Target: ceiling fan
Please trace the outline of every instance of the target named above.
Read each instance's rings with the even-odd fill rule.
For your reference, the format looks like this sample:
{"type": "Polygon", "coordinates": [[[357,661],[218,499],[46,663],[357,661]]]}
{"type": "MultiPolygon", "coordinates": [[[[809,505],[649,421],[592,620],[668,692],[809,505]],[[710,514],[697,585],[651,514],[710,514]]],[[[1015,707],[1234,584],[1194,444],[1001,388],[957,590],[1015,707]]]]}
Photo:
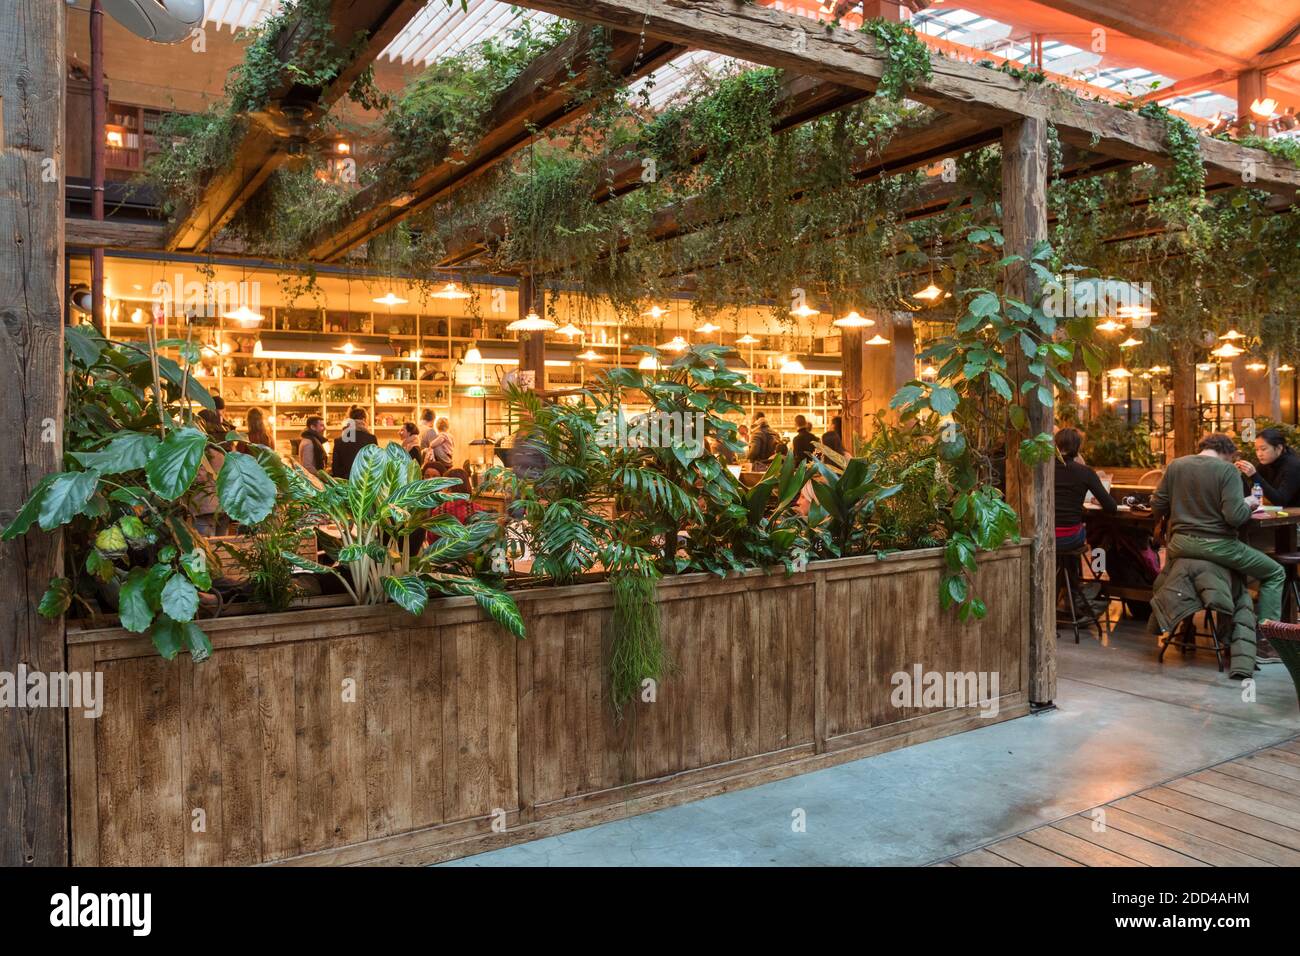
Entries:
{"type": "Polygon", "coordinates": [[[167,44],[178,42],[188,37],[196,27],[200,26],[204,18],[204,0],[102,0],[104,9],[121,24],[132,32],[152,42],[167,44]]]}

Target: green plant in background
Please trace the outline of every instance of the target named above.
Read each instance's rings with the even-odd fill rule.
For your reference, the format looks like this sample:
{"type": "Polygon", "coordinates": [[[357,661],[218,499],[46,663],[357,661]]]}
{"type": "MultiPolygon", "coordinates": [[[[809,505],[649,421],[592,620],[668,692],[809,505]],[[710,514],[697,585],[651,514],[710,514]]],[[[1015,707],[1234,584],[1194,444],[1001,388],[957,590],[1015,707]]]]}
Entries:
{"type": "Polygon", "coordinates": [[[809,531],[814,550],[823,557],[845,557],[864,554],[872,550],[870,524],[878,504],[901,491],[902,485],[883,486],[876,481],[879,465],[861,458],[849,458],[824,448],[822,453],[826,460],[816,462],[812,488],[814,499],[808,514],[809,531]]]}
{"type": "Polygon", "coordinates": [[[193,415],[196,404],[216,415],[213,399],[191,373],[199,351],[190,339],[155,342],[148,348],[108,341],[89,325],[65,328],[67,396],[63,438],[63,470],[43,478],[0,538],[10,540],[37,526],[46,532],[64,528],[69,576],[54,579],[39,606],[46,617],[64,615],[75,598],[84,602],[97,595],[116,606],[124,629],[149,634],[161,655],[170,660],[183,649],[200,661],[209,655],[212,645],[196,621],[202,592],[211,589],[210,551],[193,524],[195,496],[216,497],[223,511],[240,524],[254,525],[266,518],[273,508],[283,470],[269,451],[251,455],[225,449],[219,441],[240,435],[211,435],[193,415]],[[181,363],[159,353],[158,348],[177,348],[181,363]]]}
{"type": "Polygon", "coordinates": [[[315,523],[331,525],[338,533],[337,562],[348,570],[346,575],[288,551],[282,552],[286,560],[303,569],[336,576],[359,606],[393,601],[414,616],[423,612],[430,592],[449,596],[468,595],[503,628],[522,639],[525,629],[516,604],[507,594],[473,577],[448,570],[464,562],[497,532],[495,520],[477,520],[463,526],[453,515],[430,513],[439,505],[466,497],[444,491],[458,483],[452,478],[421,479],[419,467],[399,443],[367,445],[358,453],[347,481],[322,475],[320,487],[297,467],[290,475],[288,484],[291,495],[304,506],[315,523]],[[438,536],[425,546],[426,531],[438,536]]]}
{"type": "Polygon", "coordinates": [[[595,508],[594,501],[608,494],[609,453],[598,444],[598,412],[590,392],[580,391],[572,396],[579,401],[547,402],[533,392],[510,388],[506,395],[513,416],[526,423],[520,431],[528,445],[544,457],[544,469],[534,478],[526,481],[508,469],[493,469],[487,477],[487,486],[505,493],[522,512],[523,521],[513,533],[520,538],[510,549],[515,556],[527,549],[533,556],[533,573],[557,585],[568,584],[603,560],[607,566],[612,562],[606,546],[610,538],[610,522],[595,508]]]}
{"type": "Polygon", "coordinates": [[[632,347],[654,358],[660,369],[649,374],[638,369],[616,368],[605,373],[604,382],[611,391],[607,406],[615,413],[604,422],[613,462],[609,481],[635,520],[616,519],[622,540],[651,551],[650,538],[661,535],[662,571],[672,574],[688,568],[692,558],[678,554],[678,533],[686,526],[700,521],[704,510],[727,507],[739,500],[739,482],[709,447],[712,441],[734,453],[744,448],[737,438],[737,425],[721,416],[745,411],[730,395],[762,390],[726,365],[725,358],[736,350],[715,344],[695,344],[665,366],[660,351],[650,347],[632,347]],[[650,408],[645,417],[629,423],[622,420],[620,392],[631,391],[643,395],[650,408]],[[665,442],[663,430],[672,426],[665,442]],[[661,433],[657,442],[653,436],[655,429],[661,433]],[[619,436],[631,436],[625,444],[619,436]]]}
{"type": "Polygon", "coordinates": [[[1158,464],[1158,459],[1151,447],[1149,427],[1146,419],[1140,419],[1132,423],[1127,423],[1117,414],[1105,413],[1087,422],[1084,428],[1086,443],[1082,452],[1090,466],[1153,468],[1158,464]]]}
{"type": "MultiPolygon", "coordinates": [[[[914,380],[898,390],[890,402],[905,422],[929,412],[946,422],[964,404],[983,421],[985,434],[1019,434],[1019,458],[1029,466],[1049,460],[1055,451],[1051,433],[1028,434],[1028,415],[1018,398],[1033,393],[1046,408],[1054,407],[1056,389],[1070,395],[1074,385],[1064,372],[1078,353],[1095,376],[1101,371],[1100,352],[1091,342],[1092,318],[1081,317],[1060,318],[1044,310],[1044,302],[1028,303],[995,288],[974,287],[961,290],[965,301],[953,333],[936,338],[918,356],[922,362],[939,364],[936,382],[914,380]],[[1022,353],[1022,362],[1013,367],[1008,356],[1014,351],[1022,353]]],[[[1002,257],[997,268],[1022,268],[1031,271],[1046,289],[1061,283],[1049,267],[1054,255],[1048,242],[1039,242],[1028,258],[1015,254],[1002,257]]],[[[979,228],[968,233],[967,243],[1002,248],[1004,238],[993,228],[979,228]]],[[[1077,267],[1067,266],[1062,271],[1077,271],[1077,267]]]]}
{"type": "Polygon", "coordinates": [[[220,546],[227,556],[247,574],[253,598],[272,612],[285,611],[301,592],[294,579],[295,565],[285,557],[285,553],[297,553],[300,543],[308,537],[314,538],[314,530],[307,524],[308,510],[302,502],[290,497],[280,497],[274,509],[264,520],[246,529],[248,547],[242,548],[223,541],[220,546]]]}
{"type": "Polygon", "coordinates": [[[699,521],[691,526],[685,548],[690,570],[708,571],[722,577],[731,572],[782,565],[790,575],[803,568],[810,549],[806,524],[793,507],[814,467],[808,462],[796,463],[793,457],[777,454],[760,480],[751,488],[742,491],[737,499],[728,505],[704,509],[699,521]]]}
{"type": "Polygon", "coordinates": [[[879,18],[872,18],[864,22],[859,32],[870,34],[882,48],[887,57],[887,64],[877,88],[877,95],[893,101],[901,101],[907,92],[932,77],[931,51],[907,23],[879,18]]]}

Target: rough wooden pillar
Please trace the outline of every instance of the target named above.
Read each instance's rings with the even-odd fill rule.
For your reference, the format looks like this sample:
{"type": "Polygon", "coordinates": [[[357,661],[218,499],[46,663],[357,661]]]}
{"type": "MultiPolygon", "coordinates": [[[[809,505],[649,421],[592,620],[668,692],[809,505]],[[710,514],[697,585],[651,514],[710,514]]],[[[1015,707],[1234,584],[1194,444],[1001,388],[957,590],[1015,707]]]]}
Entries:
{"type": "Polygon", "coordinates": [[[840,330],[842,371],[841,384],[841,411],[844,445],[847,450],[852,451],[857,440],[864,437],[865,420],[864,401],[866,387],[864,379],[864,330],[856,328],[845,328],[840,330]]]}
{"type": "MultiPolygon", "coordinates": [[[[1052,461],[1030,468],[1021,463],[1017,454],[1018,441],[1007,441],[1007,499],[1021,517],[1022,534],[1032,540],[1033,557],[1030,575],[1030,702],[1041,705],[1050,704],[1055,699],[1057,684],[1055,616],[1055,582],[1054,489],[1052,461]]],[[[1046,123],[1041,119],[1026,118],[1004,126],[1002,144],[1002,210],[1006,253],[1028,257],[1036,244],[1047,237],[1046,198],[1047,170],[1046,123]]],[[[1039,282],[1031,271],[1022,263],[1009,266],[1005,276],[1005,293],[1032,304],[1039,296],[1039,282]]],[[[1028,430],[1031,435],[1053,431],[1053,407],[1042,404],[1035,389],[1022,398],[1028,418],[1028,430]]],[[[1021,349],[1007,346],[1017,380],[1023,380],[1029,375],[1021,349]]]]}
{"type": "Polygon", "coordinates": [[[1264,99],[1267,95],[1267,81],[1264,73],[1259,70],[1243,70],[1237,77],[1237,101],[1238,119],[1243,135],[1253,132],[1257,132],[1262,135],[1266,135],[1266,127],[1255,118],[1250,110],[1251,104],[1258,99],[1264,99]]]}
{"type": "Polygon", "coordinates": [[[877,335],[889,340],[887,345],[864,344],[863,401],[863,417],[867,419],[882,410],[889,411],[889,403],[898,389],[916,377],[915,363],[914,332],[910,313],[873,312],[876,326],[864,330],[867,341],[877,335]]]}
{"type": "MultiPolygon", "coordinates": [[[[40,479],[58,468],[61,460],[64,263],[63,219],[66,39],[65,5],[47,0],[0,0],[0,169],[0,374],[7,386],[0,408],[0,435],[5,436],[6,453],[0,457],[0,526],[7,525],[40,479]]],[[[63,709],[2,707],[0,711],[0,866],[68,865],[66,731],[66,713],[63,709]]],[[[47,621],[36,610],[50,579],[62,573],[62,538],[35,532],[0,547],[0,671],[14,675],[23,664],[29,673],[66,671],[63,620],[47,621]]]]}
{"type": "MultiPolygon", "coordinates": [[[[862,5],[864,19],[872,19],[877,18],[894,21],[902,21],[901,4],[892,0],[863,0],[862,5]]],[[[840,3],[838,7],[851,7],[853,4],[840,3]]]]}
{"type": "Polygon", "coordinates": [[[1278,351],[1275,349],[1270,351],[1268,358],[1268,368],[1265,374],[1267,381],[1268,414],[1273,421],[1278,422],[1282,421],[1282,402],[1280,374],[1278,370],[1280,363],[1278,351]]]}
{"type": "Polygon", "coordinates": [[[1171,398],[1174,435],[1174,457],[1180,457],[1194,453],[1199,439],[1200,424],[1198,420],[1196,390],[1196,360],[1195,349],[1189,344],[1175,344],[1172,350],[1171,377],[1171,398]]]}
{"type": "MultiPolygon", "coordinates": [[[[519,368],[521,372],[534,372],[535,390],[542,391],[546,389],[545,357],[545,333],[541,331],[520,333],[519,346],[519,368]]],[[[520,277],[518,292],[517,315],[521,320],[535,308],[540,315],[544,310],[544,303],[541,292],[536,290],[531,276],[520,277]]]]}

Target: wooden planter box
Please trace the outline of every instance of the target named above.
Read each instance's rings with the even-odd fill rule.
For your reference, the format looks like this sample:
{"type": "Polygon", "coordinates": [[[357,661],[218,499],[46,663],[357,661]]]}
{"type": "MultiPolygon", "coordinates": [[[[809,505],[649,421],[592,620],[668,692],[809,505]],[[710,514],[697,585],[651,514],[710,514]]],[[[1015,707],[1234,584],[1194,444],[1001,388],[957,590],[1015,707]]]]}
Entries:
{"type": "Polygon", "coordinates": [[[981,556],[977,587],[990,606],[986,621],[963,625],[937,605],[942,558],[938,550],[820,562],[796,577],[755,572],[726,580],[693,574],[665,581],[659,591],[665,637],[675,668],[650,703],[638,702],[616,723],[608,701],[604,659],[613,599],[605,582],[519,593],[529,638],[510,639],[464,597],[434,601],[419,620],[390,607],[305,610],[208,622],[215,653],[207,663],[160,660],[148,640],[117,629],[69,631],[69,669],[104,671],[104,711],[98,721],[70,715],[72,857],[76,865],[145,865],[429,863],[573,829],[811,770],[1027,713],[1029,548],[1025,543],[981,556]],[[999,712],[984,718],[977,707],[894,708],[890,676],[920,663],[925,671],[999,672],[999,712]]]}

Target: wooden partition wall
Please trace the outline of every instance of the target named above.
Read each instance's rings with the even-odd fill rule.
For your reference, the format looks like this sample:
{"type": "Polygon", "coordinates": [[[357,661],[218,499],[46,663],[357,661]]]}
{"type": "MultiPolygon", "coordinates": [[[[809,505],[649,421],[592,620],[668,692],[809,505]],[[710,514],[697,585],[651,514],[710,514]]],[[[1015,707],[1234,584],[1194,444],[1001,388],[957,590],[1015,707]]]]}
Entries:
{"type": "Polygon", "coordinates": [[[972,728],[1027,712],[1029,546],[1015,545],[982,557],[977,586],[990,605],[986,621],[963,625],[937,605],[942,558],[938,550],[817,563],[800,575],[754,573],[724,580],[691,574],[660,585],[663,631],[674,666],[649,703],[639,701],[617,722],[610,707],[605,664],[612,600],[606,583],[520,593],[529,637],[509,639],[466,598],[435,601],[420,620],[388,608],[337,608],[211,621],[214,654],[208,662],[161,661],[146,640],[117,629],[69,633],[69,668],[104,671],[104,711],[97,721],[70,715],[73,856],[76,864],[428,863],[642,812],[972,728]],[[997,716],[980,716],[978,707],[893,707],[891,675],[919,664],[925,671],[998,672],[1000,684],[997,716]]]}

